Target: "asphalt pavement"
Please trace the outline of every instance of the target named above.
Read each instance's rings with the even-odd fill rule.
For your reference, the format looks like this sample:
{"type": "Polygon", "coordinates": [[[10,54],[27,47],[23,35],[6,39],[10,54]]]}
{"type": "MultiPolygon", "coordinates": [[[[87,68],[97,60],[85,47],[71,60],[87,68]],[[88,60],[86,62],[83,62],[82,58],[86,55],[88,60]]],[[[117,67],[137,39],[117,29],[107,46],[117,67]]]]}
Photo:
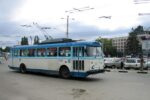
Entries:
{"type": "Polygon", "coordinates": [[[57,76],[52,76],[34,73],[22,74],[18,72],[10,70],[7,66],[7,62],[2,63],[4,64],[0,64],[0,100],[150,100],[150,73],[146,74],[138,74],[137,71],[130,71],[127,73],[120,73],[116,70],[114,70],[110,72],[105,72],[104,74],[100,74],[92,75],[88,77],[85,79],[71,78],[73,79],[62,79],[57,76]]]}

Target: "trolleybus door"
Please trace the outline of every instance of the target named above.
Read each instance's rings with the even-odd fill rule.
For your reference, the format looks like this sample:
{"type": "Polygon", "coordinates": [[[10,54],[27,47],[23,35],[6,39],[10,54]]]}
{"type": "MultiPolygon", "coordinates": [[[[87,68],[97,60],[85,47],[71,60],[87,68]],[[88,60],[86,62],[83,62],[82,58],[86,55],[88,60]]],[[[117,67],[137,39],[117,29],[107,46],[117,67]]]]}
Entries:
{"type": "Polygon", "coordinates": [[[79,73],[84,71],[84,58],[83,60],[84,56],[84,47],[73,47],[73,58],[74,56],[73,65],[73,70],[77,72],[78,72],[78,77],[80,74],[82,73],[79,73]]]}

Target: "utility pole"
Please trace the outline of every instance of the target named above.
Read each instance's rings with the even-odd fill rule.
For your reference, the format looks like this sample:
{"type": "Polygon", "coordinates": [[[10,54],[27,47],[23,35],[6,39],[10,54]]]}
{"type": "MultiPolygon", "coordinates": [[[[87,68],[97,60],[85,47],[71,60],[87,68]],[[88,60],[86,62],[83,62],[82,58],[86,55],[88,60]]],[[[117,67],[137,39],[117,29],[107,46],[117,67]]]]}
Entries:
{"type": "MultiPolygon", "coordinates": [[[[66,30],[66,37],[69,38],[69,21],[70,19],[75,20],[74,18],[69,18],[69,14],[77,12],[83,12],[81,11],[91,10],[95,8],[91,8],[88,6],[80,8],[73,8],[72,10],[68,10],[64,12],[66,13],[70,13],[67,15],[66,21],[67,19],[66,30]]],[[[62,18],[60,19],[64,19],[66,18],[62,18]]]]}
{"type": "Polygon", "coordinates": [[[67,17],[67,28],[66,35],[68,39],[68,33],[69,29],[68,31],[69,23],[69,14],[67,17]]]}
{"type": "Polygon", "coordinates": [[[70,18],[68,14],[67,17],[68,18],[60,18],[62,19],[66,19],[66,38],[69,38],[69,20],[71,19],[72,20],[76,20],[74,18],[70,18]]]}

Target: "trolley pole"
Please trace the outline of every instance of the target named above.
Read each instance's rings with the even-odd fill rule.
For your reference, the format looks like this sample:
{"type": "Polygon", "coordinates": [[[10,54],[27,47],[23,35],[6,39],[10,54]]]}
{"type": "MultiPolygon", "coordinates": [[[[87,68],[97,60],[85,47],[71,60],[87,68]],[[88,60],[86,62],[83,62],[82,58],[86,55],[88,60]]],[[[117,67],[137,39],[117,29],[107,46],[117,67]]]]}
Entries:
{"type": "Polygon", "coordinates": [[[69,14],[67,17],[67,26],[66,35],[68,39],[69,35],[68,37],[69,31],[69,14]]]}

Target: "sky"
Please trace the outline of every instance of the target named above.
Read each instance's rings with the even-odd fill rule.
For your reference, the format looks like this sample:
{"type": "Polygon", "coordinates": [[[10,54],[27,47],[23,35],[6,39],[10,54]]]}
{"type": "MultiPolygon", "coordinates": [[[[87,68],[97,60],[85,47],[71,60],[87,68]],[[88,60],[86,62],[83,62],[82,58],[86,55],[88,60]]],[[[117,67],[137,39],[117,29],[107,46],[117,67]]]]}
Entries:
{"type": "Polygon", "coordinates": [[[29,38],[29,43],[31,44],[34,36],[37,35],[39,36],[41,41],[44,40],[44,35],[49,35],[55,38],[62,38],[66,37],[66,30],[67,16],[69,16],[69,38],[76,39],[82,39],[92,41],[99,37],[105,37],[109,38],[116,37],[127,36],[131,29],[135,28],[139,25],[145,26],[143,27],[147,29],[150,27],[150,0],[0,0],[0,47],[17,45],[20,43],[21,37],[25,36],[29,38]],[[50,27],[50,29],[40,30],[41,27],[50,27]],[[37,23],[36,25],[32,23],[37,23]]]}

